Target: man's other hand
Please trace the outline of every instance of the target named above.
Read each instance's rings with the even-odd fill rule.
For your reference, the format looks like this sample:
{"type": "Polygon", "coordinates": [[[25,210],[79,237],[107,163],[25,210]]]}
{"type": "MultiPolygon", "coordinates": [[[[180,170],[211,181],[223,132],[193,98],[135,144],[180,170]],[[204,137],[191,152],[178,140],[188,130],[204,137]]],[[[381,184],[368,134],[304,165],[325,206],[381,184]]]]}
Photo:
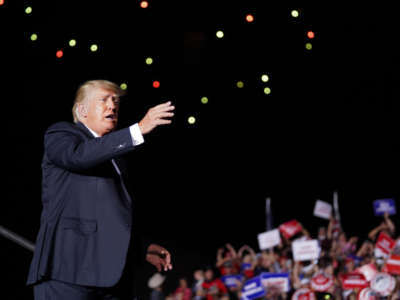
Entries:
{"type": "Polygon", "coordinates": [[[170,118],[174,116],[174,113],[172,112],[176,107],[172,106],[170,101],[163,103],[149,109],[144,117],[139,123],[139,127],[142,134],[146,134],[153,130],[156,127],[160,125],[170,124],[172,121],[165,118],[170,118]]]}
{"type": "Polygon", "coordinates": [[[164,248],[156,244],[152,244],[147,248],[146,260],[157,268],[158,272],[165,271],[172,270],[171,257],[170,253],[164,248]]]}

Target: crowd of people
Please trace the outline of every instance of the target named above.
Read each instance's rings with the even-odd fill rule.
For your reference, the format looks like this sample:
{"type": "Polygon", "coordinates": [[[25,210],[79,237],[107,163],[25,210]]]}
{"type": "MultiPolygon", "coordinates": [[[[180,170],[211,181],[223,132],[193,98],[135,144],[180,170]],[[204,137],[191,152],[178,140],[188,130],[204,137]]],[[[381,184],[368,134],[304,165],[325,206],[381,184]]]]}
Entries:
{"type": "MultiPolygon", "coordinates": [[[[393,300],[400,299],[400,236],[396,235],[395,225],[387,213],[383,217],[381,224],[370,231],[367,238],[363,240],[356,236],[347,236],[336,219],[332,217],[327,227],[319,227],[317,237],[312,237],[309,232],[300,224],[301,230],[289,238],[282,234],[280,244],[257,253],[250,247],[245,245],[238,249],[229,244],[217,250],[216,264],[195,271],[190,281],[186,278],[181,278],[175,292],[165,296],[165,300],[238,300],[263,299],[286,300],[341,299],[348,300],[381,299],[393,300]],[[307,260],[294,260],[292,244],[299,241],[317,240],[319,247],[319,259],[307,260]],[[273,280],[263,284],[262,289],[258,294],[245,293],[247,287],[252,288],[248,283],[266,273],[272,279],[275,273],[286,285],[281,282],[275,285],[273,280]],[[390,267],[389,260],[393,263],[390,267]]],[[[158,286],[153,287],[152,300],[160,300],[162,282],[158,286]],[[154,297],[158,290],[158,299],[154,297]]]]}

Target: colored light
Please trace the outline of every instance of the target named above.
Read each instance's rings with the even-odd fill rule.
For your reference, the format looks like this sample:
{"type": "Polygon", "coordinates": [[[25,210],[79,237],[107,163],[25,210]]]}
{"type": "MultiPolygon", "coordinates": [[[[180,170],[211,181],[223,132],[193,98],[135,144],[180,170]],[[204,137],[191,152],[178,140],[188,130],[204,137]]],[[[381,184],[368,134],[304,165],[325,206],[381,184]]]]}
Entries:
{"type": "Polygon", "coordinates": [[[313,31],[308,31],[307,33],[307,37],[311,39],[312,39],[316,36],[315,35],[313,31]]]}
{"type": "Polygon", "coordinates": [[[254,19],[253,15],[249,14],[247,15],[246,16],[246,21],[250,23],[254,21],[254,19]]]}
{"type": "Polygon", "coordinates": [[[224,35],[223,31],[217,31],[216,36],[219,38],[223,38],[224,36],[224,35]]]}
{"type": "Polygon", "coordinates": [[[195,117],[194,116],[190,116],[188,119],[188,123],[190,124],[194,124],[196,121],[195,117]]]}
{"type": "Polygon", "coordinates": [[[154,89],[155,88],[159,88],[160,86],[160,82],[158,81],[154,81],[153,84],[154,89]]]}
{"type": "Polygon", "coordinates": [[[264,93],[268,95],[271,93],[271,89],[269,87],[265,87],[264,89],[264,93]]]}
{"type": "Polygon", "coordinates": [[[36,41],[38,38],[37,34],[33,33],[33,35],[32,33],[30,37],[31,41],[36,41]]]}
{"type": "Polygon", "coordinates": [[[92,52],[96,52],[98,50],[98,46],[96,44],[92,44],[90,47],[90,49],[92,52]]]}
{"type": "Polygon", "coordinates": [[[330,299],[331,297],[331,295],[327,294],[323,297],[326,299],[330,299]]]}
{"type": "Polygon", "coordinates": [[[140,7],[143,8],[147,8],[149,5],[150,4],[146,1],[141,1],[140,3],[140,7]]]}
{"type": "Polygon", "coordinates": [[[0,0],[0,6],[4,4],[4,0],[0,0]]]}
{"type": "Polygon", "coordinates": [[[265,74],[264,73],[261,77],[261,80],[264,82],[268,82],[269,80],[269,76],[265,74]]]}
{"type": "Polygon", "coordinates": [[[125,83],[121,83],[120,86],[121,89],[123,90],[127,90],[127,84],[125,83]]]}
{"type": "Polygon", "coordinates": [[[244,87],[244,83],[242,81],[238,81],[236,85],[237,85],[238,88],[243,88],[244,87]]]}
{"type": "Polygon", "coordinates": [[[63,57],[63,51],[62,50],[58,50],[56,53],[56,57],[59,58],[63,57]]]}
{"type": "Polygon", "coordinates": [[[299,15],[299,11],[297,10],[292,10],[291,12],[291,16],[295,18],[297,18],[299,15]]]}
{"type": "Polygon", "coordinates": [[[27,8],[26,6],[25,13],[27,14],[31,14],[32,12],[32,7],[28,6],[27,8]]]}
{"type": "Polygon", "coordinates": [[[307,50],[311,50],[312,48],[312,44],[310,43],[306,43],[305,47],[307,50]]]}
{"type": "Polygon", "coordinates": [[[71,47],[75,47],[76,45],[76,40],[75,39],[71,39],[69,42],[69,46],[71,47]]]}
{"type": "Polygon", "coordinates": [[[153,59],[150,57],[148,57],[148,59],[147,57],[145,61],[147,65],[151,65],[153,63],[153,59]]]}
{"type": "Polygon", "coordinates": [[[201,103],[206,104],[208,103],[208,98],[206,97],[202,97],[201,99],[201,103]]]}

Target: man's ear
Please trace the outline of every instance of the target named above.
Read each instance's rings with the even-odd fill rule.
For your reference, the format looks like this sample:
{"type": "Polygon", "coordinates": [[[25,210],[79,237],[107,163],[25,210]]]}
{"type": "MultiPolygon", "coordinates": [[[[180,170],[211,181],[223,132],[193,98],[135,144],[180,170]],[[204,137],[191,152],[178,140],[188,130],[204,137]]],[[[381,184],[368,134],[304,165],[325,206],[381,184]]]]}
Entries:
{"type": "Polygon", "coordinates": [[[80,103],[79,105],[78,103],[78,107],[79,115],[84,118],[87,118],[87,114],[88,114],[87,110],[87,106],[83,104],[80,103]]]}

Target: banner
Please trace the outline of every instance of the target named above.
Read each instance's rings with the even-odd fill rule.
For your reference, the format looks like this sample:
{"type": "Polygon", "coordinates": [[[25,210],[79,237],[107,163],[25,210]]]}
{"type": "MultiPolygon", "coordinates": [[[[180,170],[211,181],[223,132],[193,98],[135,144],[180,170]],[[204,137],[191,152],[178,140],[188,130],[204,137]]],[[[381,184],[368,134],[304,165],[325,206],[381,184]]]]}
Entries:
{"type": "Polygon", "coordinates": [[[281,239],[280,234],[278,229],[275,229],[273,230],[258,234],[258,241],[260,250],[263,250],[268,249],[280,244],[281,243],[281,239]]]}
{"type": "Polygon", "coordinates": [[[286,239],[289,239],[298,233],[302,231],[302,227],[300,223],[297,222],[297,220],[291,220],[289,221],[284,223],[279,226],[279,229],[280,231],[286,239]]]}
{"type": "Polygon", "coordinates": [[[330,219],[332,214],[332,205],[326,202],[321,200],[317,200],[314,207],[314,213],[313,211],[314,216],[316,216],[325,219],[330,219]]]}
{"type": "Polygon", "coordinates": [[[293,242],[292,245],[292,249],[293,257],[295,261],[304,261],[318,259],[320,254],[320,247],[318,242],[319,241],[314,239],[314,240],[301,241],[293,242]]]}
{"type": "Polygon", "coordinates": [[[384,269],[385,267],[386,272],[397,275],[400,275],[400,256],[398,255],[392,255],[387,259],[384,269]]]}
{"type": "Polygon", "coordinates": [[[390,198],[388,199],[378,199],[373,202],[374,212],[376,216],[383,216],[386,212],[390,215],[395,215],[396,213],[396,209],[395,200],[390,198]]]}
{"type": "Polygon", "coordinates": [[[382,257],[387,258],[391,252],[395,245],[395,242],[390,236],[383,232],[380,232],[375,247],[375,256],[378,257],[382,257]]]}
{"type": "Polygon", "coordinates": [[[238,281],[241,282],[243,278],[243,275],[227,275],[222,277],[221,278],[221,279],[224,284],[227,288],[234,287],[238,287],[238,281]]]}
{"type": "Polygon", "coordinates": [[[290,280],[289,273],[267,273],[265,272],[261,274],[261,281],[264,287],[268,288],[266,289],[272,288],[279,291],[280,292],[289,292],[290,290],[290,280]]]}
{"type": "Polygon", "coordinates": [[[342,284],[343,289],[353,289],[360,288],[362,289],[369,286],[369,282],[368,282],[363,274],[354,272],[352,273],[342,274],[340,277],[342,284]]]}
{"type": "Polygon", "coordinates": [[[265,296],[265,290],[261,282],[261,276],[258,276],[251,279],[247,280],[242,289],[242,293],[241,300],[255,299],[261,297],[265,296]]]}

